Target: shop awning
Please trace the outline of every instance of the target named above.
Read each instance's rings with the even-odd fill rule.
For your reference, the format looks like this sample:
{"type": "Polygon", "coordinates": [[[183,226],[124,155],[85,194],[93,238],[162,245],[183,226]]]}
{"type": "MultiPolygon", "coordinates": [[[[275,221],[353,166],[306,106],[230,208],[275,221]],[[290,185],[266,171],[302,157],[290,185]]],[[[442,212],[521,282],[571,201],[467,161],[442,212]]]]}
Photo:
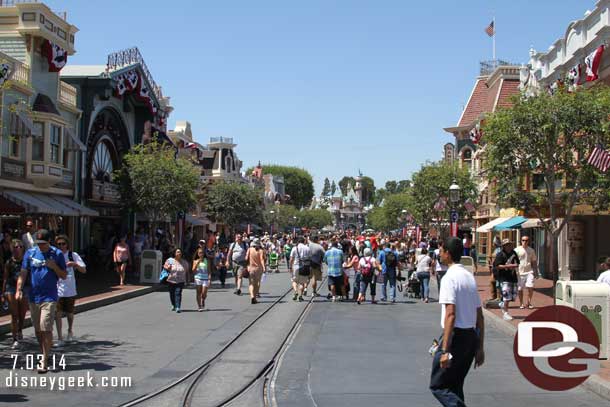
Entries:
{"type": "MultiPolygon", "coordinates": [[[[520,226],[522,229],[529,228],[540,228],[544,227],[544,226],[541,220],[537,218],[533,218],[535,219],[529,219],[520,226]]],[[[546,221],[550,220],[548,218],[544,220],[546,221]]]]}
{"type": "Polygon", "coordinates": [[[25,212],[24,208],[2,196],[0,196],[0,215],[17,215],[22,214],[25,212]]]}
{"type": "Polygon", "coordinates": [[[476,232],[481,233],[486,233],[491,231],[494,227],[495,226],[504,222],[510,218],[504,217],[499,217],[487,223],[476,229],[476,232]]]}
{"type": "Polygon", "coordinates": [[[190,214],[186,214],[185,217],[186,222],[194,226],[203,226],[206,224],[205,220],[191,215],[190,214]]]}
{"type": "Polygon", "coordinates": [[[75,202],[66,197],[48,194],[40,194],[14,190],[6,190],[1,193],[3,197],[22,207],[25,213],[37,213],[67,216],[98,216],[97,212],[75,202]]]}
{"type": "Polygon", "coordinates": [[[527,221],[527,218],[520,216],[515,216],[495,226],[494,227],[493,229],[498,231],[514,229],[518,228],[524,223],[527,221]]]}
{"type": "Polygon", "coordinates": [[[77,136],[77,132],[72,129],[72,128],[67,127],[66,126],[65,131],[69,137],[70,137],[77,147],[79,149],[76,151],[86,151],[87,149],[83,143],[81,142],[77,136]]]}

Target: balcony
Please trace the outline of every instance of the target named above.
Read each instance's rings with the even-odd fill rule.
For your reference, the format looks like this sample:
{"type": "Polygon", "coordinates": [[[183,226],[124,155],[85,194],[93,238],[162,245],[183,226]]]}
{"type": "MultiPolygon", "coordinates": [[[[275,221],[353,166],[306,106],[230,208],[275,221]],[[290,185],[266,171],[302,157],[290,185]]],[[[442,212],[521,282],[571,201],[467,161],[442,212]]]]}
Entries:
{"type": "Polygon", "coordinates": [[[64,181],[64,171],[62,165],[44,161],[31,161],[29,175],[29,177],[36,186],[46,188],[54,186],[64,181]]]}
{"type": "Polygon", "coordinates": [[[77,108],[77,89],[71,85],[62,81],[59,81],[59,87],[58,98],[60,102],[68,106],[73,108],[77,108]]]}
{"type": "Polygon", "coordinates": [[[30,67],[26,64],[0,51],[0,63],[8,63],[11,67],[11,72],[9,84],[17,87],[29,93],[32,91],[30,75],[30,67]]]}

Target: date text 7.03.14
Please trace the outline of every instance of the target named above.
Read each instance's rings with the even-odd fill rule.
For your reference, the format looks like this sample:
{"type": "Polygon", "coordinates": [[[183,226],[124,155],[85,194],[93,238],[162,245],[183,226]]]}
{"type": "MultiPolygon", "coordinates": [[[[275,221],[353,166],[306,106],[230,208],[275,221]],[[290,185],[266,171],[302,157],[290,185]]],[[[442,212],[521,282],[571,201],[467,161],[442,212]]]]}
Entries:
{"type": "MultiPolygon", "coordinates": [[[[42,363],[44,359],[44,354],[27,354],[23,355],[15,354],[11,354],[11,359],[13,360],[12,369],[15,370],[35,370],[42,367],[42,363]]],[[[49,356],[48,364],[48,368],[53,371],[60,369],[65,371],[66,365],[65,355],[61,354],[53,354],[49,356]]]]}

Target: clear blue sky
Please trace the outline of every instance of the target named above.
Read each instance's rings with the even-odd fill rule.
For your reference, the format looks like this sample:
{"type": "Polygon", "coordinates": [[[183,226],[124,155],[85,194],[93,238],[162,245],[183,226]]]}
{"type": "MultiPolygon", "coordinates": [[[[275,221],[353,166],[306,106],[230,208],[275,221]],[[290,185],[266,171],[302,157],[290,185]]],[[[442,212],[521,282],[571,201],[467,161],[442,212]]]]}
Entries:
{"type": "Polygon", "coordinates": [[[491,40],[484,32],[495,10],[498,57],[518,63],[527,62],[530,45],[543,51],[564,33],[569,22],[582,17],[587,8],[594,8],[595,0],[519,0],[409,1],[405,0],[207,1],[147,1],[141,0],[71,1],[47,0],[53,10],[68,11],[68,20],[80,29],[76,39],[77,54],[68,61],[74,64],[105,64],[108,52],[138,45],[156,81],[170,97],[175,109],[168,123],[172,129],[176,120],[190,120],[196,140],[204,144],[210,136],[229,136],[238,143],[237,152],[246,167],[261,161],[301,166],[312,172],[319,193],[324,177],[338,180],[344,175],[353,175],[359,170],[375,179],[378,188],[389,179],[406,179],[427,160],[440,160],[442,145],[452,139],[442,128],[456,124],[476,77],[480,60],[491,59],[491,40]]]}

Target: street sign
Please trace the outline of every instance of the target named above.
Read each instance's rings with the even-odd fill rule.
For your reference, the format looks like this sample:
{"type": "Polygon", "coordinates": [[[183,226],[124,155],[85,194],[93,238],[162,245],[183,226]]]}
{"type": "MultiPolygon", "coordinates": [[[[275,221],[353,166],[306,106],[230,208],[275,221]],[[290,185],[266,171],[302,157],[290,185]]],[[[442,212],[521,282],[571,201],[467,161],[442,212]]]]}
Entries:
{"type": "Polygon", "coordinates": [[[456,210],[451,210],[450,217],[450,222],[453,223],[457,223],[458,221],[458,214],[456,210]]]}

